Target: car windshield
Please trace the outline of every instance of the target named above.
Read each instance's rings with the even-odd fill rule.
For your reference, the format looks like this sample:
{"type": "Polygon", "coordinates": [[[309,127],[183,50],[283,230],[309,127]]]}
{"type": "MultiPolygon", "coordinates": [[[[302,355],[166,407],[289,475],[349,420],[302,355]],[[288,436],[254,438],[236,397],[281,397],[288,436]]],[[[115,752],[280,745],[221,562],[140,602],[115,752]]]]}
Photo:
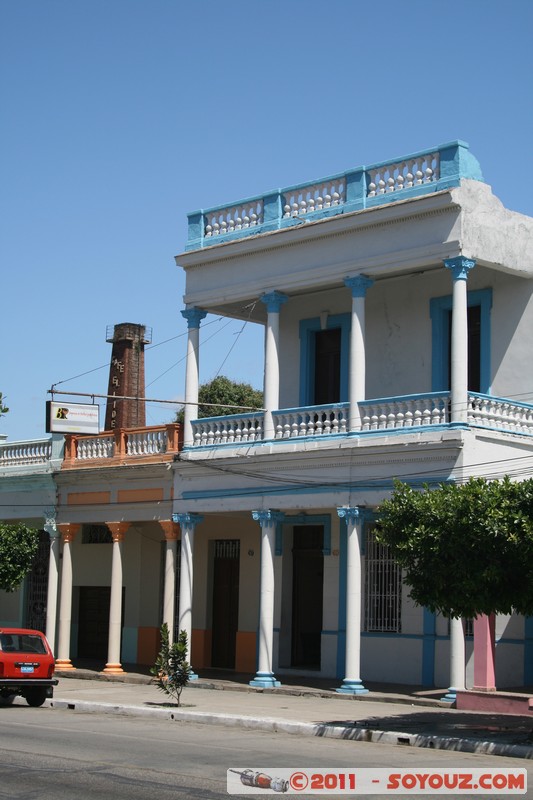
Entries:
{"type": "Polygon", "coordinates": [[[47,652],[43,638],[35,634],[17,633],[0,633],[0,650],[4,652],[29,653],[36,654],[46,654],[47,652]]]}

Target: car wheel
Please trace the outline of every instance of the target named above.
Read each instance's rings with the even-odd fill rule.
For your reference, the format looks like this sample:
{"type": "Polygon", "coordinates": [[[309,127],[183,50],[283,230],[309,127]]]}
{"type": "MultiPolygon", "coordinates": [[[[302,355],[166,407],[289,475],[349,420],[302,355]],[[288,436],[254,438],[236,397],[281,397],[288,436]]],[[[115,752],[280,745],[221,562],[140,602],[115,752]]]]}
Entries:
{"type": "Polygon", "coordinates": [[[15,694],[11,694],[3,695],[0,694],[0,707],[3,706],[9,706],[13,703],[16,696],[15,694]]]}
{"type": "Polygon", "coordinates": [[[46,688],[35,688],[26,691],[25,697],[28,704],[33,707],[37,707],[42,706],[47,696],[47,692],[46,688]]]}

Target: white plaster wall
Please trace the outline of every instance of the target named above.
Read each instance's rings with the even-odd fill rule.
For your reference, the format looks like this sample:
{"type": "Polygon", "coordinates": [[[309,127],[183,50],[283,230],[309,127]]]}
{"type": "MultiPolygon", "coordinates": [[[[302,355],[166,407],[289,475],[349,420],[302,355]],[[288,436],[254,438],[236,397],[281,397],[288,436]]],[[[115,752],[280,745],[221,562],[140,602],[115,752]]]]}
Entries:
{"type": "Polygon", "coordinates": [[[422,650],[422,640],[395,638],[377,635],[375,636],[363,636],[361,644],[361,674],[363,682],[387,682],[411,684],[419,684],[421,680],[422,650]]]}

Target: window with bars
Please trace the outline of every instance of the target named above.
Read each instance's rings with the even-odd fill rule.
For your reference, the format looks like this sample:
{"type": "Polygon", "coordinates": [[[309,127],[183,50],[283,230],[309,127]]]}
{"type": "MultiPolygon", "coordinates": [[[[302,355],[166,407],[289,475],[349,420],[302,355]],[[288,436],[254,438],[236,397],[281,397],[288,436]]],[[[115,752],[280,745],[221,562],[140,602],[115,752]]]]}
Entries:
{"type": "Polygon", "coordinates": [[[387,546],[377,542],[375,535],[375,523],[369,523],[366,527],[364,613],[364,630],[368,632],[401,632],[401,596],[402,584],[401,569],[393,558],[387,546]]]}

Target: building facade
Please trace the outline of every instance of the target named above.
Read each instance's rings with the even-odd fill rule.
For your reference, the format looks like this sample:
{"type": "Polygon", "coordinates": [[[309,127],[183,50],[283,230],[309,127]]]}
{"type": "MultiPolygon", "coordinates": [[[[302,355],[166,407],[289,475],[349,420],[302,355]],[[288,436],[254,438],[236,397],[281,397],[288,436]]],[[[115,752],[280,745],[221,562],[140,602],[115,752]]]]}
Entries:
{"type": "MultiPolygon", "coordinates": [[[[275,686],[288,674],[328,676],[341,692],[359,693],[372,683],[387,682],[458,688],[474,683],[471,628],[413,605],[397,566],[373,535],[380,504],[398,478],[415,486],[483,477],[522,476],[531,472],[533,420],[530,343],[533,320],[533,220],[504,208],[482,177],[479,165],[464,142],[453,142],[426,151],[189,215],[188,246],[176,260],[187,276],[183,315],[188,327],[184,445],[167,445],[151,460],[118,458],[120,431],[113,432],[108,450],[92,436],[68,441],[61,469],[50,471],[57,488],[56,525],[64,541],[57,614],[50,624],[58,638],[58,658],[67,667],[99,646],[107,671],[119,671],[125,662],[152,663],[162,618],[190,634],[192,667],[229,669],[250,674],[252,686],[275,686]],[[201,324],[208,312],[264,326],[264,410],[197,420],[201,353],[201,324]],[[99,601],[108,624],[105,634],[88,635],[99,601]],[[80,459],[79,447],[93,454],[80,459]],[[100,530],[105,523],[112,542],[100,530]]],[[[496,619],[496,681],[499,688],[529,684],[533,679],[533,621],[514,616],[496,619]]],[[[0,621],[10,618],[0,598],[0,621]]]]}

